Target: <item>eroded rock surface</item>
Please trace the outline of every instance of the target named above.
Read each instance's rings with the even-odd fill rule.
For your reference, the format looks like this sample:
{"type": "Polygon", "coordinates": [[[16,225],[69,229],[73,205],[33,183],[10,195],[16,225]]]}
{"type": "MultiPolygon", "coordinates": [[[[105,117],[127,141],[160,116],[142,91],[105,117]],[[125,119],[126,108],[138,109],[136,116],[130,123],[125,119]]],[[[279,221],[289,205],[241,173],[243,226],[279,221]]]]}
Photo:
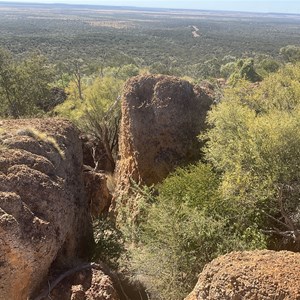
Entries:
{"type": "Polygon", "coordinates": [[[112,195],[108,187],[108,175],[91,170],[86,168],[84,171],[84,180],[85,188],[89,201],[90,211],[92,216],[97,218],[101,215],[104,216],[108,214],[109,208],[111,204],[112,195]]]}
{"type": "Polygon", "coordinates": [[[49,269],[54,261],[57,266],[66,265],[74,260],[86,257],[92,237],[92,231],[87,201],[85,195],[82,177],[82,150],[77,131],[69,122],[56,119],[33,119],[29,120],[10,120],[0,121],[0,283],[0,299],[22,300],[27,299],[39,286],[46,277],[49,269]]]}
{"type": "Polygon", "coordinates": [[[189,82],[170,76],[148,75],[133,77],[126,83],[122,99],[122,117],[119,141],[120,159],[117,164],[117,188],[119,192],[129,186],[130,178],[137,182],[150,185],[160,182],[177,166],[198,159],[200,155],[200,146],[197,137],[205,125],[205,118],[212,101],[211,96],[202,88],[193,86],[189,82]]]}
{"type": "Polygon", "coordinates": [[[109,275],[104,272],[102,269],[92,269],[80,271],[69,277],[65,279],[52,291],[50,296],[52,300],[84,300],[88,299],[93,300],[119,300],[119,297],[112,281],[109,275]]]}
{"type": "Polygon", "coordinates": [[[234,252],[220,257],[214,260],[206,266],[201,274],[194,290],[185,300],[214,300],[218,299],[227,300],[281,300],[285,299],[292,300],[300,300],[300,253],[296,253],[285,251],[278,252],[264,250],[266,251],[234,252]]]}

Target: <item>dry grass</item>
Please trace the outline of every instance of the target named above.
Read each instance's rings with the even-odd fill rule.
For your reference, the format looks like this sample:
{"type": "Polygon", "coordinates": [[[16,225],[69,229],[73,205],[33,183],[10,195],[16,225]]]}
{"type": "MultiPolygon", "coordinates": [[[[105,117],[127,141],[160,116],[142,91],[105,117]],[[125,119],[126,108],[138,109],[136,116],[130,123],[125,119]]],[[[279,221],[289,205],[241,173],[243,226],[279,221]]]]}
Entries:
{"type": "Polygon", "coordinates": [[[65,159],[65,154],[63,150],[60,147],[57,141],[52,137],[43,132],[41,132],[33,128],[24,128],[26,129],[22,129],[17,132],[18,135],[26,135],[31,137],[39,141],[41,141],[51,145],[58,153],[62,159],[65,159]]]}
{"type": "Polygon", "coordinates": [[[8,149],[8,147],[5,143],[4,145],[0,140],[0,151],[3,151],[8,149]]]}
{"type": "Polygon", "coordinates": [[[1,135],[5,133],[5,129],[1,127],[0,126],[0,151],[1,151],[5,150],[9,147],[3,143],[2,139],[3,137],[1,135]]]}

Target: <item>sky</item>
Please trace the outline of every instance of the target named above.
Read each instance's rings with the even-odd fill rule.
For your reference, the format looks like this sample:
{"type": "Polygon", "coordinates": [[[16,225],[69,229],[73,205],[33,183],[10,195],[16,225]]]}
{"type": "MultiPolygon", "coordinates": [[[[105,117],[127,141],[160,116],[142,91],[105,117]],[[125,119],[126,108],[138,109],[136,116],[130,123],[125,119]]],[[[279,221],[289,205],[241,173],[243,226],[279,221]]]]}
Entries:
{"type": "Polygon", "coordinates": [[[147,7],[168,8],[181,8],[192,9],[215,10],[241,11],[258,12],[294,13],[300,14],[300,0],[251,0],[199,0],[197,1],[187,0],[127,0],[123,1],[119,0],[3,0],[6,2],[27,2],[50,3],[84,4],[104,5],[127,6],[147,7]]]}

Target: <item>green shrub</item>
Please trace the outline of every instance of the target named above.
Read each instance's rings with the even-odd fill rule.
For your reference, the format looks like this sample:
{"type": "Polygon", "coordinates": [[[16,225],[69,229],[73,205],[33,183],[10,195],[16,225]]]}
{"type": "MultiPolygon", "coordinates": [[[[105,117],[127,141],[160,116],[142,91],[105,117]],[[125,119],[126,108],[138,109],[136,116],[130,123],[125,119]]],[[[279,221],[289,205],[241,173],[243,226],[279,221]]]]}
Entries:
{"type": "Polygon", "coordinates": [[[200,164],[186,169],[179,169],[165,180],[159,189],[159,194],[155,203],[150,206],[147,217],[141,225],[139,242],[132,252],[131,266],[134,273],[139,275],[151,295],[151,299],[177,300],[183,299],[196,283],[198,275],[204,265],[219,255],[234,250],[252,249],[265,247],[264,237],[255,226],[248,226],[247,222],[239,224],[235,223],[236,214],[243,213],[243,209],[229,202],[221,201],[218,189],[220,180],[209,165],[200,164]]]}
{"type": "Polygon", "coordinates": [[[234,72],[232,72],[228,80],[229,84],[235,85],[239,80],[243,79],[252,82],[258,82],[262,80],[262,77],[256,72],[254,64],[254,60],[252,58],[249,58],[245,59],[240,59],[240,60],[236,62],[236,68],[234,72]]]}
{"type": "Polygon", "coordinates": [[[69,95],[67,100],[63,103],[59,105],[54,109],[54,113],[72,120],[82,131],[91,135],[103,146],[105,158],[109,164],[109,171],[112,172],[114,171],[118,148],[118,136],[120,116],[120,97],[123,81],[112,77],[98,77],[90,81],[90,84],[82,84],[81,89],[82,99],[80,99],[78,89],[74,81],[70,81],[67,91],[69,95]]]}
{"type": "Polygon", "coordinates": [[[20,61],[13,57],[11,53],[1,48],[0,49],[0,116],[5,117],[12,117],[14,118],[38,116],[45,113],[44,108],[51,103],[51,89],[50,85],[54,78],[53,67],[48,63],[46,58],[40,54],[34,53],[20,61]]]}
{"type": "Polygon", "coordinates": [[[211,128],[205,136],[208,140],[205,152],[207,158],[222,175],[220,190],[222,198],[228,201],[234,201],[247,209],[248,213],[252,212],[250,220],[265,232],[271,234],[270,246],[277,249],[300,250],[300,225],[299,216],[300,206],[299,202],[300,194],[300,166],[299,162],[300,152],[300,76],[299,65],[295,66],[288,65],[279,72],[268,77],[256,89],[244,82],[226,91],[223,101],[212,110],[208,117],[208,122],[211,128]]]}
{"type": "Polygon", "coordinates": [[[118,266],[118,261],[121,256],[125,251],[124,244],[124,240],[123,235],[121,231],[115,227],[114,222],[106,218],[99,218],[94,221],[93,226],[95,244],[93,254],[94,252],[93,259],[95,261],[101,261],[106,263],[114,268],[118,266]]]}

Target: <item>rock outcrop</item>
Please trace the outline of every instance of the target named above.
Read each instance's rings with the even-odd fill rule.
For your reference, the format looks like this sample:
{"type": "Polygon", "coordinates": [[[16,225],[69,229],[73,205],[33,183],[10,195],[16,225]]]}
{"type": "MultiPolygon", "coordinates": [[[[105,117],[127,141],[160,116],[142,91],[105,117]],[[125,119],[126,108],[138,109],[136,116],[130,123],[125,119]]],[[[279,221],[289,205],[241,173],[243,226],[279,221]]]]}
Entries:
{"type": "Polygon", "coordinates": [[[227,300],[281,300],[285,299],[292,300],[300,300],[300,253],[296,253],[285,251],[278,252],[265,250],[263,251],[241,252],[234,252],[218,258],[214,260],[206,266],[201,274],[194,290],[185,300],[214,300],[218,299],[227,300]]]}
{"type": "Polygon", "coordinates": [[[129,186],[130,178],[137,182],[150,185],[160,182],[177,166],[196,160],[200,155],[200,147],[197,137],[205,125],[205,118],[213,98],[202,88],[193,86],[188,82],[175,77],[158,75],[135,76],[126,83],[122,99],[122,116],[119,143],[120,158],[117,164],[117,188],[119,192],[129,186]]]}
{"type": "Polygon", "coordinates": [[[99,173],[87,168],[84,172],[84,181],[86,193],[89,200],[90,212],[93,217],[99,217],[100,215],[104,216],[108,214],[109,208],[111,204],[112,197],[112,193],[109,189],[108,177],[110,176],[103,173],[99,173]]]}
{"type": "Polygon", "coordinates": [[[67,265],[79,259],[85,259],[88,255],[89,244],[92,240],[92,231],[88,206],[88,202],[85,195],[82,174],[82,149],[77,130],[69,122],[56,119],[33,119],[29,120],[10,120],[0,121],[0,264],[0,299],[20,300],[29,298],[39,287],[45,279],[51,266],[58,266],[67,265]]]}

